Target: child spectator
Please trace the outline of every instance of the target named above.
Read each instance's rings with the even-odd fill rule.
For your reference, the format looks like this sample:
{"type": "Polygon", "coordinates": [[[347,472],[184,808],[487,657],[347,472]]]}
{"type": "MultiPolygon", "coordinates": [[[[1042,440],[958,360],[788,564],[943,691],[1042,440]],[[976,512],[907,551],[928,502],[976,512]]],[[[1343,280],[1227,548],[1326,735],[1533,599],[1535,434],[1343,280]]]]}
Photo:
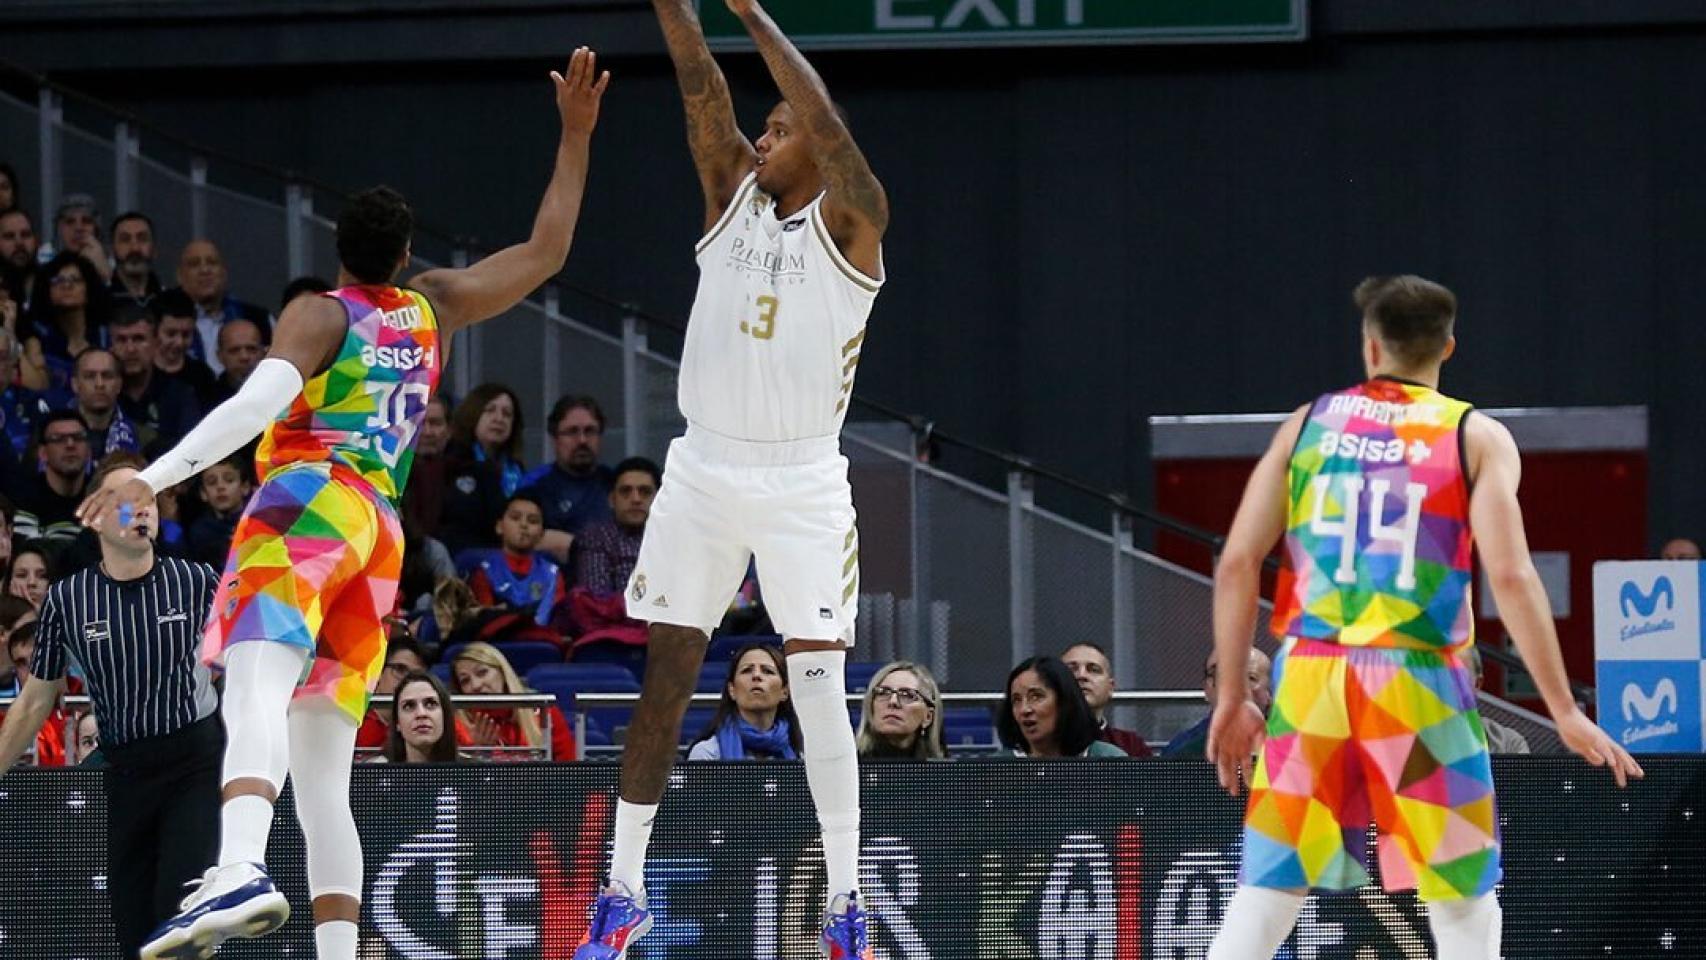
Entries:
{"type": "Polygon", "coordinates": [[[506,608],[531,614],[540,626],[549,625],[555,607],[566,599],[566,588],[560,567],[550,556],[536,549],[544,532],[542,507],[530,494],[520,493],[510,497],[496,527],[502,545],[499,549],[483,548],[466,551],[461,558],[463,571],[477,602],[484,606],[506,608]]]}
{"type": "Polygon", "coordinates": [[[218,571],[224,568],[236,526],[253,490],[239,460],[235,456],[210,467],[200,475],[199,494],[207,508],[191,525],[187,533],[187,542],[191,558],[207,563],[218,571]]]}

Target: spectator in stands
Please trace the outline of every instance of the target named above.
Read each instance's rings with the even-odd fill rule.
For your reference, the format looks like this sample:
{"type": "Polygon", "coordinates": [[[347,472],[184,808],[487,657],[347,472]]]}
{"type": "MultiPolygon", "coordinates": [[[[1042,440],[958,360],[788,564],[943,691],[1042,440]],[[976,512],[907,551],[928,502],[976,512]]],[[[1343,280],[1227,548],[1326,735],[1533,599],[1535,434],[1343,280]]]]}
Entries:
{"type": "Polygon", "coordinates": [[[432,597],[441,580],[456,578],[457,572],[452,558],[442,543],[423,534],[414,518],[405,513],[401,518],[404,540],[403,564],[399,580],[398,611],[411,620],[431,612],[432,597]]]}
{"type": "Polygon", "coordinates": [[[210,240],[198,239],[186,245],[180,255],[177,273],[179,287],[195,305],[196,333],[187,353],[208,363],[215,374],[223,372],[223,364],[215,355],[220,327],[235,320],[247,320],[255,325],[264,339],[270,328],[270,319],[264,308],[236,299],[229,292],[227,267],[219,250],[210,240]]]}
{"type": "Polygon", "coordinates": [[[380,759],[389,762],[453,762],[465,759],[460,752],[456,724],[448,719],[455,715],[452,695],[436,677],[424,671],[414,671],[401,678],[394,693],[396,698],[390,710],[389,732],[380,759]]]}
{"type": "Polygon", "coordinates": [[[506,386],[488,383],[475,387],[455,410],[451,420],[451,438],[447,447],[443,507],[437,534],[454,556],[469,548],[497,545],[495,528],[509,498],[519,487],[522,474],[519,452],[523,427],[516,395],[506,386]]]}
{"type": "MultiPolygon", "coordinates": [[[[407,676],[427,673],[427,656],[419,644],[405,633],[391,639],[387,647],[385,664],[376,683],[374,694],[387,696],[396,694],[407,676]]],[[[370,707],[358,732],[356,747],[360,750],[380,750],[391,736],[393,710],[370,707]]],[[[459,718],[454,725],[455,742],[459,747],[472,744],[471,736],[459,718]]]]}
{"type": "Polygon", "coordinates": [[[689,760],[798,759],[802,748],[801,734],[790,697],[785,660],[779,647],[764,642],[743,646],[730,662],[729,672],[718,707],[711,721],[689,751],[689,760]]]}
{"type": "Polygon", "coordinates": [[[436,537],[442,514],[446,465],[445,452],[450,436],[450,403],[441,392],[430,398],[417,435],[414,459],[403,499],[403,514],[414,522],[425,537],[436,537]]]}
{"type": "MultiPolygon", "coordinates": [[[[1521,733],[1494,720],[1483,711],[1481,715],[1481,722],[1486,735],[1490,752],[1498,754],[1528,754],[1532,752],[1529,744],[1521,733]]],[[[1475,689],[1482,690],[1484,681],[1484,665],[1481,653],[1473,642],[1466,647],[1463,655],[1471,672],[1475,689]]]]}
{"type": "Polygon", "coordinates": [[[157,443],[173,444],[198,422],[203,411],[192,387],[159,373],[156,365],[158,342],[155,317],[146,308],[131,305],[119,308],[110,326],[110,340],[122,379],[122,389],[118,397],[119,411],[136,427],[144,448],[157,443]]]}
{"type": "Polygon", "coordinates": [[[1153,751],[1137,732],[1113,727],[1109,724],[1106,715],[1114,690],[1111,661],[1105,650],[1097,644],[1085,641],[1075,644],[1065,650],[1061,658],[1069,668],[1092,710],[1099,728],[1098,739],[1113,744],[1130,757],[1153,757],[1153,751]]]}
{"type": "Polygon", "coordinates": [[[28,327],[23,333],[25,348],[20,370],[22,384],[32,390],[62,393],[69,390],[74,359],[89,347],[105,345],[111,308],[105,283],[90,262],[76,253],[61,253],[45,264],[36,274],[28,327]]]}
{"type": "Polygon", "coordinates": [[[156,318],[157,346],[154,365],[164,378],[178,382],[190,389],[203,410],[211,409],[217,397],[217,379],[210,366],[189,352],[196,340],[196,313],[194,304],[182,290],[172,289],[162,293],[149,302],[149,311],[156,318]]]}
{"type": "Polygon", "coordinates": [[[58,244],[56,253],[72,252],[81,255],[95,267],[104,286],[110,281],[112,270],[108,254],[101,242],[100,212],[92,196],[85,193],[72,193],[63,199],[56,214],[55,222],[58,244]]]}
{"type": "Polygon", "coordinates": [[[75,726],[74,755],[73,763],[77,765],[96,765],[102,762],[98,754],[100,744],[98,722],[93,710],[87,710],[79,715],[75,726]]]}
{"type": "Polygon", "coordinates": [[[31,541],[22,545],[15,550],[8,576],[7,589],[11,595],[26,600],[38,613],[49,586],[57,577],[54,572],[52,553],[41,542],[31,541]]]}
{"type": "Polygon", "coordinates": [[[112,255],[115,266],[110,289],[113,299],[119,304],[143,305],[162,291],[162,284],[155,271],[155,245],[153,224],[150,218],[138,211],[129,211],[116,218],[112,227],[112,255]]]}
{"type": "Polygon", "coordinates": [[[201,472],[198,479],[199,496],[207,508],[192,523],[185,533],[189,559],[205,562],[216,569],[223,569],[237,524],[254,488],[246,473],[240,454],[235,454],[201,472]]]}
{"type": "Polygon", "coordinates": [[[553,463],[539,466],[526,477],[524,484],[535,489],[545,509],[546,536],[540,547],[568,564],[573,541],[591,524],[611,519],[613,511],[608,497],[616,475],[600,463],[602,436],[607,422],[599,403],[591,396],[569,395],[558,399],[549,415],[548,426],[553,439],[555,458],[553,463]]]}
{"type": "Polygon", "coordinates": [[[39,471],[19,486],[15,534],[26,539],[43,538],[58,541],[74,539],[81,528],[74,513],[83,499],[91,460],[88,428],[76,411],[56,410],[41,415],[35,439],[39,471]]]}
{"type": "MultiPolygon", "coordinates": [[[[553,760],[561,762],[575,759],[575,744],[565,716],[557,705],[542,710],[531,708],[496,708],[464,709],[463,715],[475,744],[480,746],[522,748],[530,752],[542,751],[547,744],[547,736],[542,727],[541,714],[549,716],[549,743],[553,760]]],[[[521,681],[504,655],[489,643],[473,642],[460,649],[452,662],[452,692],[458,696],[533,693],[521,681]]],[[[526,754],[498,751],[493,759],[527,759],[526,754]]]]}
{"type": "Polygon", "coordinates": [[[238,318],[224,323],[217,332],[217,356],[221,371],[216,377],[214,389],[214,406],[234,396],[265,356],[266,351],[261,327],[247,320],[238,318]]]}
{"type": "Polygon", "coordinates": [[[1676,538],[1666,542],[1660,551],[1660,559],[1670,561],[1680,560],[1685,561],[1698,561],[1702,559],[1701,549],[1695,541],[1685,538],[1676,538]]]}
{"type": "Polygon", "coordinates": [[[661,470],[652,460],[636,457],[624,460],[616,467],[614,484],[609,495],[612,519],[595,523],[585,528],[575,552],[575,583],[597,597],[623,593],[638,558],[639,549],[652,504],[661,483],[661,470]]]}
{"type": "Polygon", "coordinates": [[[299,297],[319,295],[334,290],[333,285],[316,276],[306,275],[292,279],[286,286],[281,296],[281,312],[299,297]]]}
{"type": "Polygon", "coordinates": [[[557,606],[567,598],[567,591],[561,569],[548,555],[536,549],[543,531],[542,509],[531,494],[523,492],[510,497],[496,527],[501,547],[469,550],[459,558],[462,569],[477,602],[483,606],[504,608],[530,614],[540,626],[548,625],[557,606]]]}
{"type": "MultiPolygon", "coordinates": [[[[66,717],[63,706],[56,704],[40,725],[33,743],[34,765],[45,767],[60,767],[65,765],[67,757],[65,738],[66,717]]],[[[8,635],[7,650],[17,682],[18,692],[22,691],[32,675],[32,662],[37,644],[37,622],[33,620],[19,625],[8,635]]],[[[79,693],[82,687],[74,682],[68,692],[79,693]]]]}
{"type": "Polygon", "coordinates": [[[31,279],[37,263],[39,244],[31,219],[24,210],[15,206],[0,213],[0,261],[8,265],[26,281],[31,279]]]}
{"type": "Polygon", "coordinates": [[[874,674],[864,696],[857,738],[858,755],[863,759],[939,759],[945,757],[941,719],[943,715],[938,686],[931,672],[923,665],[907,661],[896,661],[886,665],[874,674]]]}
{"type": "Polygon", "coordinates": [[[21,198],[17,174],[14,168],[8,163],[0,160],[0,211],[8,210],[20,204],[21,198]]]}
{"type": "Polygon", "coordinates": [[[82,416],[89,433],[88,445],[93,459],[98,461],[108,454],[121,451],[135,453],[141,450],[140,430],[120,410],[118,402],[122,384],[122,379],[117,359],[109,350],[92,346],[79,354],[75,361],[72,382],[74,398],[73,408],[82,416]]]}
{"type": "MultiPolygon", "coordinates": [[[[1179,757],[1202,758],[1206,756],[1207,736],[1213,713],[1196,724],[1174,736],[1162,750],[1161,755],[1168,758],[1179,757]]],[[[1247,666],[1251,700],[1266,713],[1271,704],[1271,677],[1272,663],[1268,655],[1252,647],[1250,660],[1247,666]]],[[[1204,668],[1203,690],[1205,699],[1212,707],[1217,701],[1217,653],[1211,651],[1204,668]]]]}
{"type": "MultiPolygon", "coordinates": [[[[37,611],[26,599],[4,592],[0,592],[0,645],[10,650],[9,636],[18,627],[26,623],[34,622],[37,618],[37,611]]],[[[16,696],[21,690],[27,677],[21,678],[15,674],[16,661],[9,656],[0,663],[0,696],[16,696]]]]}
{"type": "Polygon", "coordinates": [[[997,731],[1002,742],[1017,756],[1035,758],[1066,757],[1127,757],[1123,750],[1098,738],[1099,729],[1092,711],[1070,670],[1055,656],[1039,656],[1022,661],[1010,672],[1003,708],[997,718],[997,731]]]}
{"type": "Polygon", "coordinates": [[[0,393],[0,414],[4,419],[5,438],[9,441],[3,459],[12,462],[19,461],[29,451],[34,424],[51,407],[40,393],[24,387],[17,382],[21,346],[10,329],[0,327],[0,382],[4,388],[0,393]]]}

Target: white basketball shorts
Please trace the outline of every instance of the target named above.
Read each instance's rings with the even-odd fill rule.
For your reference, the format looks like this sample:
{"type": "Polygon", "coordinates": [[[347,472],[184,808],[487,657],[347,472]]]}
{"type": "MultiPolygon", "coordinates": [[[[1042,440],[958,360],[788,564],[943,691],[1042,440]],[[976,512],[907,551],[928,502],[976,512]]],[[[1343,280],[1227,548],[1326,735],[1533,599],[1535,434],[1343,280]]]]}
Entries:
{"type": "Polygon", "coordinates": [[[858,588],[858,542],[846,461],[835,436],[784,442],[758,442],[730,439],[691,425],[686,434],[670,443],[662,484],[650,512],[637,564],[627,586],[626,605],[629,615],[642,621],[699,628],[709,634],[723,619],[753,559],[767,612],[776,630],[788,639],[854,641],[858,588]]]}

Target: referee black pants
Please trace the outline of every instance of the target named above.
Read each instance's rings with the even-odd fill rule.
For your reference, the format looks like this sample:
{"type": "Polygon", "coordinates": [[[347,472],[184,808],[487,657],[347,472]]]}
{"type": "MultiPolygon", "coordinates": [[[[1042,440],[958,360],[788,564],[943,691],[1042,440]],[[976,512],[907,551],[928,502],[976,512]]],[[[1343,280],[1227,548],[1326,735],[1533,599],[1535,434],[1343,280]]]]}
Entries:
{"type": "Polygon", "coordinates": [[[112,766],[107,775],[108,845],[108,883],[117,938],[123,958],[135,958],[151,932],[161,923],[177,913],[189,880],[199,878],[217,857],[220,829],[220,779],[225,737],[222,724],[217,714],[170,734],[101,749],[112,766]]]}

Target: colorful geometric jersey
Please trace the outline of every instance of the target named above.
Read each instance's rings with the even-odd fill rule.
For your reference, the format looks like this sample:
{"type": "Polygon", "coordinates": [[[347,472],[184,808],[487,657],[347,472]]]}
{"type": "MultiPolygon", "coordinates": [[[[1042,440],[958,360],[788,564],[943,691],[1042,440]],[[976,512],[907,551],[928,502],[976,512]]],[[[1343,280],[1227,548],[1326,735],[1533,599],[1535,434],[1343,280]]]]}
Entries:
{"type": "Polygon", "coordinates": [[[382,495],[396,502],[405,486],[413,458],[412,443],[440,374],[442,356],[438,321],[429,301],[421,293],[392,286],[350,286],[325,294],[342,304],[349,319],[348,332],[330,368],[308,381],[290,409],[267,429],[257,455],[257,474],[263,481],[277,470],[297,463],[330,461],[346,466],[367,480],[382,495]]]}
{"type": "Polygon", "coordinates": [[[1286,549],[1291,563],[1281,579],[1272,625],[1275,635],[1320,639],[1348,646],[1437,650],[1457,647],[1472,640],[1473,623],[1470,599],[1472,548],[1461,426],[1471,406],[1424,386],[1383,377],[1315,400],[1290,459],[1286,549]]]}

